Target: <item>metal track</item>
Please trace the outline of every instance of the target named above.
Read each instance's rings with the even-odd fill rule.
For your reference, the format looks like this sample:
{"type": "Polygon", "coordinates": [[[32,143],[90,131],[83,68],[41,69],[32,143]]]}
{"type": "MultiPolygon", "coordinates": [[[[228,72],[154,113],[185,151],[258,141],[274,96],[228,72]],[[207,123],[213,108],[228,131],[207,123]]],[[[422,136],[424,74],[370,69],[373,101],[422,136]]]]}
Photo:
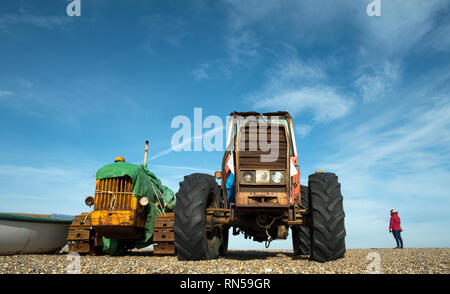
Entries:
{"type": "Polygon", "coordinates": [[[97,255],[102,254],[103,244],[101,235],[94,230],[91,225],[91,217],[90,213],[83,213],[80,215],[76,216],[69,228],[68,237],[68,242],[69,252],[74,252],[79,254],[88,255],[97,255]]]}
{"type": "Polygon", "coordinates": [[[171,212],[164,215],[157,216],[154,229],[153,241],[158,244],[153,245],[153,251],[154,255],[162,256],[165,255],[175,255],[174,234],[173,228],[174,220],[174,214],[175,213],[171,212]]]}

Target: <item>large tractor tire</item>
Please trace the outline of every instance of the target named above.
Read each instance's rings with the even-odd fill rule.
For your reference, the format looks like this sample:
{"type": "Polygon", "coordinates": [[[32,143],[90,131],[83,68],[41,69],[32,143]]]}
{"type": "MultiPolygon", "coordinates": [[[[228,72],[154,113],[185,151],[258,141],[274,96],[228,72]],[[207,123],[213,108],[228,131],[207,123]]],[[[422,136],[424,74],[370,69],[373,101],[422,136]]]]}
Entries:
{"type": "Polygon", "coordinates": [[[220,190],[214,177],[209,175],[196,173],[184,177],[184,181],[180,183],[180,188],[176,196],[176,205],[174,209],[175,216],[174,223],[175,244],[177,255],[179,260],[205,260],[217,258],[219,255],[219,251],[222,244],[223,233],[220,227],[211,227],[211,224],[207,224],[206,208],[220,208],[220,190]]]}
{"type": "Polygon", "coordinates": [[[310,205],[312,213],[311,240],[311,248],[310,259],[314,261],[325,262],[338,259],[344,257],[346,249],[345,242],[345,238],[346,234],[344,220],[345,214],[343,208],[343,199],[338,181],[338,177],[332,173],[322,173],[313,174],[309,176],[309,181],[310,205]]]}
{"type": "MultiPolygon", "coordinates": [[[[292,238],[294,254],[295,256],[302,255],[310,255],[310,227],[303,225],[296,225],[292,227],[292,238]]],[[[309,205],[308,186],[301,185],[300,193],[301,195],[301,204],[302,208],[309,210],[309,205]]]]}

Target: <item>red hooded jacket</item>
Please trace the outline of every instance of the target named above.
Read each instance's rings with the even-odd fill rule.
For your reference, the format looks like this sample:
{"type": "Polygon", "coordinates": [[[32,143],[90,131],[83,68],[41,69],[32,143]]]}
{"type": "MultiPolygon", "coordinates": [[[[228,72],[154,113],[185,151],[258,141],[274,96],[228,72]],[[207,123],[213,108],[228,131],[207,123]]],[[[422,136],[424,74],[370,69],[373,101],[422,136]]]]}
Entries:
{"type": "Polygon", "coordinates": [[[391,214],[389,229],[390,230],[402,230],[400,226],[400,219],[398,215],[398,212],[395,212],[391,214]]]}

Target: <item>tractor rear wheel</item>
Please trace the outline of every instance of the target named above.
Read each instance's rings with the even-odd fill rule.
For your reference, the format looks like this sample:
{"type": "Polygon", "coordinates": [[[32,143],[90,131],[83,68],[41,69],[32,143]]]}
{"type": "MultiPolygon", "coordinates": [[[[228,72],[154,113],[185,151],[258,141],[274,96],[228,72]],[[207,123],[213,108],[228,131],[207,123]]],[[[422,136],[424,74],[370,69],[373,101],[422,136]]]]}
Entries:
{"type": "MultiPolygon", "coordinates": [[[[302,255],[310,255],[310,227],[303,225],[296,225],[292,227],[292,237],[294,254],[295,256],[302,255]]],[[[301,185],[300,193],[301,195],[301,202],[302,208],[309,210],[309,205],[308,186],[301,185]]]]}
{"type": "Polygon", "coordinates": [[[230,226],[224,226],[222,229],[222,244],[219,250],[220,257],[221,256],[226,256],[228,252],[229,231],[230,226]]]}
{"type": "Polygon", "coordinates": [[[338,177],[332,173],[316,173],[309,176],[309,184],[310,202],[312,215],[311,238],[311,250],[310,259],[319,262],[325,262],[344,257],[346,249],[345,242],[345,236],[346,234],[344,220],[345,214],[343,208],[343,199],[338,181],[338,177]]]}
{"type": "Polygon", "coordinates": [[[207,208],[220,208],[220,190],[214,177],[209,175],[196,173],[184,177],[184,181],[180,183],[180,188],[176,196],[176,205],[174,209],[175,216],[174,223],[175,244],[177,255],[179,260],[200,260],[213,259],[219,257],[219,250],[222,244],[223,233],[220,227],[215,226],[209,220],[206,213],[207,208]]]}

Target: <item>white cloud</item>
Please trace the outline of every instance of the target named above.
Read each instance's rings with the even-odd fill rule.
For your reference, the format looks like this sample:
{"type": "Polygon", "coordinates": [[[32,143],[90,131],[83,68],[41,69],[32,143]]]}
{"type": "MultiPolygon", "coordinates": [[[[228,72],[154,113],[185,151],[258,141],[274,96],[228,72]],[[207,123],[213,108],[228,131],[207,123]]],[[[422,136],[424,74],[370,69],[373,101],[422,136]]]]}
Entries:
{"type": "Polygon", "coordinates": [[[85,196],[91,193],[95,190],[95,178],[91,169],[85,169],[75,170],[72,168],[63,168],[56,166],[42,166],[0,165],[0,184],[2,188],[0,191],[0,201],[2,204],[2,210],[11,212],[38,213],[54,213],[77,214],[87,209],[83,200],[85,196]]]}
{"type": "Polygon", "coordinates": [[[153,160],[166,155],[174,151],[179,152],[179,151],[184,149],[184,147],[189,146],[194,142],[198,140],[205,140],[210,138],[214,136],[218,133],[223,131],[224,127],[222,126],[220,127],[216,127],[200,135],[196,136],[191,136],[190,138],[184,139],[183,137],[183,142],[166,149],[158,153],[154,156],[149,159],[149,160],[153,160]]]}
{"type": "Polygon", "coordinates": [[[189,30],[186,28],[187,24],[183,19],[169,15],[163,15],[156,13],[155,14],[144,16],[142,16],[139,20],[140,25],[145,29],[143,32],[146,37],[143,44],[143,48],[150,53],[155,53],[155,48],[154,44],[163,42],[172,46],[177,47],[181,46],[184,39],[188,37],[190,34],[189,30]]]}
{"type": "Polygon", "coordinates": [[[307,136],[310,132],[312,127],[310,125],[306,125],[300,124],[301,125],[296,125],[295,130],[296,133],[302,137],[303,137],[307,136]]]}
{"type": "Polygon", "coordinates": [[[359,169],[371,169],[379,166],[388,169],[401,167],[401,170],[416,170],[420,168],[426,169],[437,166],[441,163],[448,162],[450,158],[449,153],[443,152],[436,153],[436,151],[450,151],[450,102],[445,104],[423,105],[412,108],[408,105],[391,109],[366,122],[355,127],[347,126],[339,141],[343,144],[342,149],[336,156],[339,160],[338,166],[344,167],[357,164],[359,169]]]}
{"type": "Polygon", "coordinates": [[[4,97],[13,95],[13,92],[4,90],[0,90],[0,97],[4,97]]]}
{"type": "Polygon", "coordinates": [[[436,29],[435,17],[437,13],[448,7],[448,1],[444,0],[431,0],[427,1],[419,0],[411,0],[407,1],[399,0],[391,0],[389,1],[382,1],[382,15],[379,19],[373,18],[367,19],[366,26],[370,33],[365,40],[365,42],[377,48],[382,49],[382,54],[403,54],[415,46],[420,47],[423,45],[421,41],[431,32],[436,29]]]}
{"type": "Polygon", "coordinates": [[[214,170],[203,168],[192,167],[184,166],[163,165],[162,165],[153,165],[150,167],[160,169],[179,170],[187,171],[198,172],[213,174],[214,172],[214,170]]]}
{"type": "Polygon", "coordinates": [[[312,112],[313,117],[316,122],[328,122],[342,117],[348,114],[352,110],[353,104],[352,100],[344,98],[333,89],[325,86],[319,86],[315,87],[307,87],[296,90],[287,91],[277,95],[259,99],[254,98],[253,105],[254,107],[266,109],[283,109],[288,110],[293,115],[305,112],[312,112]]]}
{"type": "Polygon", "coordinates": [[[208,71],[210,66],[208,63],[204,63],[197,68],[192,71],[192,74],[195,80],[198,81],[204,80],[209,78],[209,76],[208,71]]]}
{"type": "Polygon", "coordinates": [[[305,60],[300,58],[297,50],[290,46],[285,46],[284,56],[279,58],[279,62],[267,71],[267,78],[266,91],[276,91],[288,87],[296,86],[295,87],[307,84],[316,84],[327,77],[325,66],[322,61],[313,58],[305,60]]]}
{"type": "Polygon", "coordinates": [[[284,54],[275,65],[269,68],[266,73],[266,81],[262,89],[252,94],[248,95],[248,99],[254,108],[259,109],[267,109],[272,110],[276,109],[289,111],[293,115],[310,112],[315,122],[329,122],[347,115],[352,110],[354,103],[352,99],[339,94],[335,88],[326,84],[327,77],[326,68],[326,62],[312,58],[304,60],[300,58],[296,49],[286,44],[284,54]]]}
{"type": "Polygon", "coordinates": [[[255,35],[255,34],[250,31],[238,31],[233,33],[226,38],[226,45],[228,54],[230,59],[232,63],[237,64],[248,64],[250,60],[257,58],[260,54],[259,52],[260,48],[260,44],[255,35]]]}
{"type": "Polygon", "coordinates": [[[377,101],[386,96],[392,88],[395,83],[399,77],[400,67],[398,63],[392,63],[387,61],[377,68],[371,68],[368,72],[363,74],[356,80],[355,85],[358,87],[363,99],[364,103],[368,103],[377,101]]]}
{"type": "Polygon", "coordinates": [[[43,28],[50,29],[56,28],[64,26],[73,22],[73,18],[69,17],[65,15],[58,16],[52,15],[45,16],[28,14],[5,14],[0,16],[0,29],[6,30],[10,27],[21,25],[30,25],[43,28]]]}
{"type": "Polygon", "coordinates": [[[216,61],[212,61],[206,62],[201,64],[193,70],[192,70],[191,74],[193,77],[196,82],[212,79],[227,79],[231,77],[231,72],[228,67],[223,61],[219,60],[214,60],[216,61]]]}
{"type": "Polygon", "coordinates": [[[450,51],[450,17],[448,17],[446,21],[446,23],[443,23],[433,31],[426,38],[425,44],[432,48],[443,51],[450,51]]]}
{"type": "MultiPolygon", "coordinates": [[[[446,50],[445,44],[449,42],[447,20],[438,21],[443,17],[440,12],[448,10],[449,4],[447,0],[396,0],[382,1],[382,15],[378,17],[369,17],[366,13],[366,6],[372,0],[360,1],[335,1],[331,0],[315,1],[263,1],[253,0],[243,1],[227,0],[226,4],[229,28],[234,33],[241,31],[257,32],[261,43],[266,47],[270,46],[271,40],[277,37],[278,43],[283,42],[307,48],[316,44],[326,44],[338,51],[342,50],[342,42],[347,42],[349,33],[357,38],[357,44],[370,60],[366,61],[370,63],[374,60],[382,60],[388,57],[400,58],[411,51],[423,50],[432,47],[446,50]],[[343,29],[333,29],[338,26],[343,29]]],[[[351,43],[347,43],[344,50],[351,49],[351,43]]],[[[357,58],[362,56],[353,56],[357,58]]]]}
{"type": "Polygon", "coordinates": [[[68,177],[72,174],[69,170],[52,167],[42,167],[20,166],[14,166],[2,165],[0,168],[0,176],[23,177],[31,177],[29,176],[37,177],[37,176],[41,177],[45,176],[46,177],[60,178],[63,177],[68,177]]]}
{"type": "Polygon", "coordinates": [[[449,238],[434,238],[435,235],[449,235],[449,228],[441,223],[448,222],[449,190],[447,183],[450,178],[450,105],[449,99],[431,103],[429,98],[425,103],[404,105],[392,108],[361,124],[346,124],[340,129],[335,130],[336,138],[329,141],[329,154],[324,154],[317,165],[337,174],[342,185],[348,237],[353,247],[385,247],[392,243],[392,237],[386,233],[388,216],[387,212],[391,207],[400,210],[407,241],[407,247],[449,246],[449,238]],[[422,230],[427,223],[429,227],[428,231],[422,230]]]}

